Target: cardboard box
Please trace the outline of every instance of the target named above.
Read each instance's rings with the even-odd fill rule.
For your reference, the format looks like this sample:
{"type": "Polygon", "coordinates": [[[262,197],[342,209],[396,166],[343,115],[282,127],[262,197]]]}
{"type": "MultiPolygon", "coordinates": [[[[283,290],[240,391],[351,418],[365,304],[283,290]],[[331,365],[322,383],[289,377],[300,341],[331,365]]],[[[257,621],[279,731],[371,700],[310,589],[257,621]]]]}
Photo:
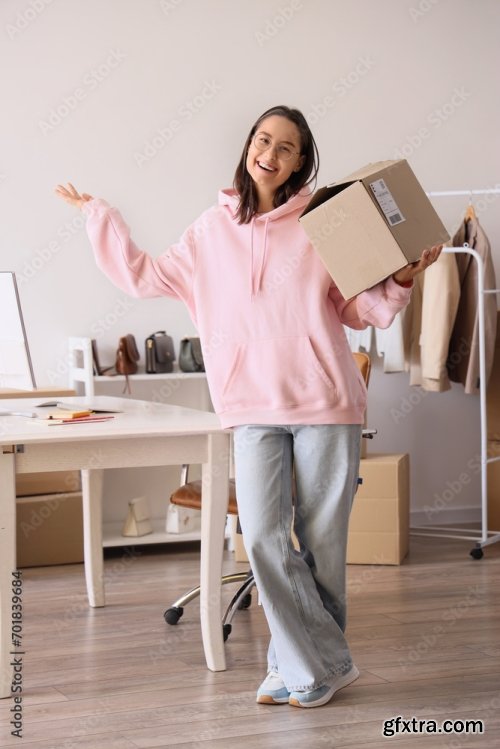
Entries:
{"type": "Polygon", "coordinates": [[[409,477],[409,454],[398,454],[370,453],[366,458],[361,460],[359,472],[362,482],[358,487],[354,502],[363,498],[393,498],[408,495],[409,477]]]}
{"type": "Polygon", "coordinates": [[[300,220],[313,245],[346,300],[373,286],[410,262],[418,261],[424,249],[448,241],[450,237],[406,160],[375,162],[317,191],[302,214],[300,220]]]}
{"type": "Polygon", "coordinates": [[[38,495],[61,493],[69,493],[81,490],[80,471],[63,471],[61,472],[29,473],[16,475],[16,496],[20,497],[38,495]]]}
{"type": "Polygon", "coordinates": [[[487,432],[488,440],[491,440],[500,442],[500,310],[497,319],[497,328],[495,348],[493,365],[487,388],[487,432]]]}
{"type": "Polygon", "coordinates": [[[82,496],[81,492],[73,492],[23,498],[17,499],[17,567],[43,566],[83,562],[83,527],[82,496]]]}
{"type": "Polygon", "coordinates": [[[76,390],[69,388],[64,388],[52,386],[48,386],[31,390],[19,390],[12,388],[4,388],[0,389],[0,399],[11,398],[56,398],[76,395],[76,390]]]}
{"type": "Polygon", "coordinates": [[[347,551],[347,564],[400,564],[408,552],[409,546],[409,456],[405,454],[373,454],[360,461],[360,475],[363,480],[354,499],[350,518],[347,551]]]}
{"type": "Polygon", "coordinates": [[[364,532],[355,532],[349,533],[347,551],[347,564],[378,565],[399,565],[407,554],[408,548],[404,546],[402,539],[393,533],[386,532],[374,533],[366,531],[364,532]]]}
{"type": "MultiPolygon", "coordinates": [[[[488,503],[488,530],[500,532],[500,460],[487,464],[487,481],[488,503]]],[[[488,457],[500,457],[500,440],[498,441],[488,441],[488,457]]]]}
{"type": "MultiPolygon", "coordinates": [[[[409,454],[373,454],[360,461],[360,475],[364,482],[358,487],[350,517],[347,552],[347,564],[400,564],[409,551],[409,454]]],[[[235,532],[233,539],[236,562],[248,562],[242,535],[235,532]]],[[[298,549],[298,544],[292,531],[293,546],[298,549]]]]}

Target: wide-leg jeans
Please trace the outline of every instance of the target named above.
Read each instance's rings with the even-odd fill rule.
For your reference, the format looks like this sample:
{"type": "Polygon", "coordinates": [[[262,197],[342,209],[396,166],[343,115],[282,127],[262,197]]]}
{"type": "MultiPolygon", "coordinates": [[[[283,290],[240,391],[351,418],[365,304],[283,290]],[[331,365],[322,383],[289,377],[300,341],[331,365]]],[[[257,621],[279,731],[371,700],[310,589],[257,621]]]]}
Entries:
{"type": "Polygon", "coordinates": [[[268,669],[279,672],[289,691],[314,689],[349,671],[352,665],[351,655],[344,634],[346,623],[346,551],[349,515],[358,482],[361,425],[250,425],[234,427],[235,480],[239,514],[245,545],[271,634],[268,656],[268,669]],[[291,533],[292,524],[300,546],[300,551],[294,549],[291,533]]]}

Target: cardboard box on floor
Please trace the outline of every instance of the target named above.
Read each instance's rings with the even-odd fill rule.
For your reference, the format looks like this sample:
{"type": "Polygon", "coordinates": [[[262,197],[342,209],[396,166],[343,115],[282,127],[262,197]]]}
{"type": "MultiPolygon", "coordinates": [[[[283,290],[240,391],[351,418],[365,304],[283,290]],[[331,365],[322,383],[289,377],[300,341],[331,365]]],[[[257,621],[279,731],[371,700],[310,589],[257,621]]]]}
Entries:
{"type": "MultiPolygon", "coordinates": [[[[500,460],[487,464],[487,485],[488,507],[488,530],[500,532],[500,460]]],[[[488,440],[488,457],[500,457],[500,440],[496,441],[488,440]]]]}
{"type": "Polygon", "coordinates": [[[17,567],[44,566],[83,562],[83,527],[82,496],[81,492],[73,492],[18,498],[16,503],[17,509],[17,567]]]}
{"type": "Polygon", "coordinates": [[[409,543],[409,454],[373,454],[360,461],[360,475],[363,480],[354,499],[349,525],[347,560],[347,564],[364,564],[399,565],[408,553],[409,543]]]}
{"type": "MultiPolygon", "coordinates": [[[[360,475],[363,480],[354,499],[349,526],[347,553],[347,564],[358,564],[399,565],[408,553],[409,543],[409,454],[372,454],[360,461],[360,475]]],[[[249,562],[241,534],[236,534],[233,540],[235,549],[235,562],[249,562]]]]}
{"type": "Polygon", "coordinates": [[[487,387],[487,424],[488,440],[500,442],[500,310],[497,317],[497,329],[493,365],[487,387]]]}
{"type": "Polygon", "coordinates": [[[373,286],[410,262],[418,261],[423,250],[448,241],[450,237],[406,160],[397,160],[372,163],[316,192],[299,219],[311,241],[344,298],[348,299],[373,286]]]}
{"type": "Polygon", "coordinates": [[[81,487],[80,475],[80,471],[60,471],[56,472],[16,474],[16,496],[19,497],[60,493],[67,493],[79,491],[81,487]]]}

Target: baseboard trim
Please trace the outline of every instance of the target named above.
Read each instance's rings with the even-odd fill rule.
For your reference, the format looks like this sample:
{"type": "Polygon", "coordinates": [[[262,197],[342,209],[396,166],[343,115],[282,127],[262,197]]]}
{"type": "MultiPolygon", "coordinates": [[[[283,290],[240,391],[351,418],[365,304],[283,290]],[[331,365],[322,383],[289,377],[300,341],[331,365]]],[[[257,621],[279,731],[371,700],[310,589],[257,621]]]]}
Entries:
{"type": "Polygon", "coordinates": [[[419,526],[455,525],[466,523],[481,523],[481,507],[474,507],[447,508],[440,510],[433,509],[429,512],[422,510],[411,511],[410,516],[410,529],[419,526]]]}

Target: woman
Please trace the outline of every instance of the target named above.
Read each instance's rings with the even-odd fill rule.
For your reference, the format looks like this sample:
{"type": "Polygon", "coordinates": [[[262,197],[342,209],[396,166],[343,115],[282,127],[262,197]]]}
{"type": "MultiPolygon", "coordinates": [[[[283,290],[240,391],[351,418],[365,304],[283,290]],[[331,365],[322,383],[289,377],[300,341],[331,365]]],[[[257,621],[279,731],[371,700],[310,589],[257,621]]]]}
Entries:
{"type": "Polygon", "coordinates": [[[141,297],[172,296],[184,301],[200,334],[211,397],[223,427],[234,429],[236,491],[245,544],[272,635],[268,653],[268,674],[257,692],[257,702],[312,707],[327,703],[336,691],[359,677],[346,641],[345,558],[349,514],[357,483],[361,427],[366,403],[366,389],[355,364],[342,327],[388,326],[409,300],[413,278],[439,257],[441,246],[424,251],[419,262],[406,266],[378,285],[349,300],[344,300],[297,220],[311,197],[307,187],[318,172],[317,148],[304,116],[297,110],[280,105],[265,112],[250,129],[236,172],[233,189],[219,192],[219,201],[188,228],[180,241],[155,260],[137,248],[120,213],[104,201],[76,191],[73,185],[56,187],[57,194],[86,213],[88,234],[99,266],[122,291],[141,297]],[[295,551],[291,542],[292,511],[292,466],[294,477],[294,528],[301,550],[295,551]]]}

